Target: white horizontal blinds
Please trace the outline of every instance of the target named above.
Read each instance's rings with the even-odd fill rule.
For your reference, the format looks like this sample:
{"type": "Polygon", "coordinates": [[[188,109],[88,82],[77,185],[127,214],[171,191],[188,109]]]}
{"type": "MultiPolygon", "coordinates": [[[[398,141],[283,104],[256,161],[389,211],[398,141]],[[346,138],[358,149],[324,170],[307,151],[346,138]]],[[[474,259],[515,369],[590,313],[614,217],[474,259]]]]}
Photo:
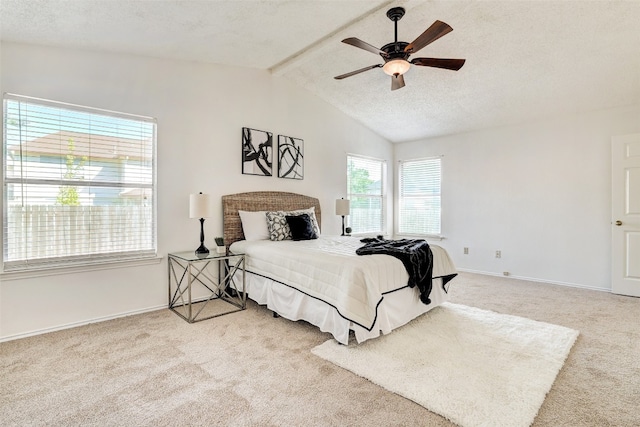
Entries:
{"type": "Polygon", "coordinates": [[[358,156],[350,155],[347,158],[347,174],[348,196],[350,200],[350,214],[347,221],[352,228],[353,233],[384,233],[384,187],[386,168],[386,161],[358,156]]]}
{"type": "Polygon", "coordinates": [[[399,162],[399,209],[398,230],[399,234],[434,235],[440,235],[441,231],[441,157],[399,162]]]}
{"type": "Polygon", "coordinates": [[[155,123],[153,119],[11,95],[5,96],[5,113],[4,172],[5,176],[4,231],[4,270],[38,267],[54,262],[89,262],[107,257],[123,258],[156,255],[155,213],[155,123]]]}

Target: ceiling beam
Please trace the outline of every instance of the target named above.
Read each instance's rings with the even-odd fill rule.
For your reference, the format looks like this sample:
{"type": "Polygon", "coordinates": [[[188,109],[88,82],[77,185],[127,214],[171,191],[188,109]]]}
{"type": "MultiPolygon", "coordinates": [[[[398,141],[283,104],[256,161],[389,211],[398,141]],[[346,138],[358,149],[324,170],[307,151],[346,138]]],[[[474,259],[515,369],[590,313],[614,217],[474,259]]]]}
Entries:
{"type": "Polygon", "coordinates": [[[332,32],[328,34],[311,44],[296,52],[268,69],[273,75],[280,75],[289,67],[295,65],[301,56],[320,47],[329,41],[333,42],[333,38],[338,34],[355,24],[377,13],[382,9],[385,9],[392,5],[396,5],[404,2],[399,2],[396,0],[389,0],[368,11],[356,18],[348,22],[332,32]]]}

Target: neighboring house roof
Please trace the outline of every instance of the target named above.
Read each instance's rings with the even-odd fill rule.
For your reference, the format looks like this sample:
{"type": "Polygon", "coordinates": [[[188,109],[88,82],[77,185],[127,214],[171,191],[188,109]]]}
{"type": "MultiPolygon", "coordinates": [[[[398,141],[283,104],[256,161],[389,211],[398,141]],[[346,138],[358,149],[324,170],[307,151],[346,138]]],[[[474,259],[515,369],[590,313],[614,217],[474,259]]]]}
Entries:
{"type": "MultiPolygon", "coordinates": [[[[68,131],[60,131],[22,143],[22,152],[24,156],[48,155],[53,156],[66,156],[69,152],[69,140],[74,142],[73,155],[80,157],[86,157],[94,159],[117,160],[121,159],[142,160],[150,159],[152,155],[151,149],[143,150],[151,145],[146,145],[142,147],[139,140],[135,139],[68,131]]],[[[15,155],[20,149],[17,144],[10,144],[7,149],[15,155]]]]}

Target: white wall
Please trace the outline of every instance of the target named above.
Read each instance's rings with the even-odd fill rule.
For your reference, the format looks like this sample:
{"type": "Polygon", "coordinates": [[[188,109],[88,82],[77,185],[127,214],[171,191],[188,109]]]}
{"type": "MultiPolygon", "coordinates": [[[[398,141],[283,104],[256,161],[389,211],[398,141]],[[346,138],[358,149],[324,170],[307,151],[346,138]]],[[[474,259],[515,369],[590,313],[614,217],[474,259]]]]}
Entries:
{"type": "Polygon", "coordinates": [[[589,287],[610,289],[611,186],[610,143],[612,135],[640,132],[640,105],[561,117],[546,121],[492,129],[395,145],[395,160],[443,155],[443,201],[442,232],[446,237],[440,244],[447,249],[460,269],[503,275],[506,270],[511,276],[589,287]],[[501,250],[502,258],[495,259],[495,250],[501,250]],[[463,255],[463,247],[469,247],[469,255],[463,255]]]}
{"type": "MultiPolygon", "coordinates": [[[[334,200],[346,194],[346,152],[392,160],[393,148],[391,144],[316,97],[264,71],[76,50],[68,50],[3,42],[1,48],[0,87],[2,91],[118,111],[156,117],[158,122],[158,253],[165,257],[161,264],[14,280],[0,279],[0,340],[78,323],[165,306],[167,302],[166,253],[198,247],[199,241],[199,222],[188,218],[188,194],[200,191],[211,194],[216,202],[216,209],[221,212],[220,196],[243,191],[268,190],[290,191],[319,197],[323,213],[323,233],[339,234],[340,218],[334,215],[334,200]],[[241,129],[245,126],[304,139],[305,160],[304,181],[241,175],[241,129]]],[[[213,237],[222,235],[222,221],[220,217],[207,220],[205,226],[208,247],[213,246],[213,237]]],[[[388,188],[392,189],[393,175],[389,174],[388,188]]],[[[391,214],[391,196],[388,205],[391,214]]]]}

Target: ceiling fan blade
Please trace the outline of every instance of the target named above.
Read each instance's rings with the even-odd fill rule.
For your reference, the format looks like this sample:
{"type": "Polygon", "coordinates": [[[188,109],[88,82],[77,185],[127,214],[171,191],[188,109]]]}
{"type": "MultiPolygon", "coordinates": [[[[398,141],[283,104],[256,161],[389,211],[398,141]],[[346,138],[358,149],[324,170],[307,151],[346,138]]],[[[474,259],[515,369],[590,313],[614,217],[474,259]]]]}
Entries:
{"type": "Polygon", "coordinates": [[[343,39],[342,42],[362,49],[363,49],[373,53],[382,55],[383,57],[387,57],[387,53],[374,46],[367,43],[359,39],[354,37],[343,39]]]}
{"type": "Polygon", "coordinates": [[[382,64],[377,64],[370,66],[366,67],[347,73],[334,77],[334,79],[343,79],[372,69],[382,67],[382,64]]]}
{"type": "Polygon", "coordinates": [[[450,32],[453,31],[452,27],[442,21],[436,20],[432,25],[419,36],[411,43],[405,47],[404,52],[415,53],[426,46],[431,43],[450,32]]]}
{"type": "Polygon", "coordinates": [[[466,59],[453,59],[431,58],[416,58],[410,61],[413,65],[433,67],[458,71],[465,63],[466,59]]]}
{"type": "Polygon", "coordinates": [[[391,78],[392,80],[391,87],[391,91],[399,89],[405,86],[403,75],[399,74],[400,75],[392,75],[391,78]]]}

